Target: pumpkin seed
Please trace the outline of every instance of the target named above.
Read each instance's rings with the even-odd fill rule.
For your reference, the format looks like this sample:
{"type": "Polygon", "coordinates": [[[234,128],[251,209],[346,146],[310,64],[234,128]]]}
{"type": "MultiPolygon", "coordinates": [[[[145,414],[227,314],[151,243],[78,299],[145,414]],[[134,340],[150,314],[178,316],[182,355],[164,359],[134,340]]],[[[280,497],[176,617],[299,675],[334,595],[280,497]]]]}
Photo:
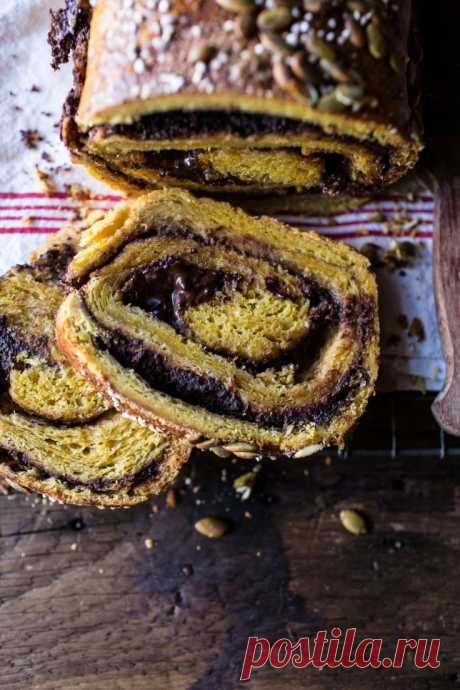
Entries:
{"type": "Polygon", "coordinates": [[[226,451],[223,447],[215,446],[208,449],[217,456],[221,458],[227,458],[231,456],[232,454],[228,451],[226,451]]]}
{"type": "Polygon", "coordinates": [[[391,54],[389,60],[391,68],[397,73],[401,73],[403,70],[403,64],[399,57],[395,54],[391,54]]]}
{"type": "Polygon", "coordinates": [[[280,35],[273,32],[262,32],[260,35],[260,39],[263,45],[269,50],[274,53],[279,55],[286,56],[290,55],[293,51],[293,49],[280,35]]]}
{"type": "Polygon", "coordinates": [[[321,68],[337,82],[347,82],[350,78],[348,74],[341,65],[334,61],[329,60],[325,59],[321,59],[320,64],[321,68]]]}
{"type": "Polygon", "coordinates": [[[239,452],[251,452],[255,453],[257,448],[253,445],[243,442],[238,442],[223,446],[224,449],[232,453],[239,452]]]}
{"type": "Polygon", "coordinates": [[[195,447],[202,450],[206,450],[210,448],[215,445],[216,441],[215,439],[209,439],[205,440],[195,444],[195,447]]]}
{"type": "Polygon", "coordinates": [[[319,110],[329,112],[343,112],[346,108],[345,104],[339,101],[336,97],[334,91],[324,95],[320,98],[318,105],[319,110]]]}
{"type": "Polygon", "coordinates": [[[209,538],[218,538],[224,536],[228,532],[229,526],[227,522],[219,518],[213,517],[204,517],[197,521],[194,526],[196,531],[200,533],[200,534],[209,538]]]}
{"type": "Polygon", "coordinates": [[[387,47],[385,39],[379,26],[377,21],[374,18],[368,25],[366,29],[369,52],[376,59],[383,59],[387,52],[387,47]]]}
{"type": "Polygon", "coordinates": [[[295,95],[299,96],[302,98],[306,98],[311,106],[315,106],[319,99],[319,93],[316,87],[313,84],[307,83],[305,84],[297,85],[297,87],[295,95]]]}
{"type": "Polygon", "coordinates": [[[318,83],[320,80],[317,69],[308,61],[308,57],[306,51],[299,50],[289,59],[289,65],[294,75],[303,81],[307,81],[311,83],[318,83]]]}
{"type": "Polygon", "coordinates": [[[335,60],[335,51],[333,47],[328,43],[321,38],[315,33],[309,33],[306,38],[306,44],[308,49],[311,54],[319,58],[328,60],[333,61],[335,60]]]}
{"type": "Polygon", "coordinates": [[[359,24],[355,20],[351,18],[347,18],[345,21],[345,27],[350,33],[349,39],[352,44],[353,45],[358,48],[362,48],[366,45],[366,40],[364,32],[359,24]]]}
{"type": "Polygon", "coordinates": [[[366,522],[362,514],[361,514],[355,510],[347,509],[340,511],[339,517],[342,525],[346,530],[352,534],[357,535],[361,535],[366,534],[368,530],[366,522]]]}
{"type": "Polygon", "coordinates": [[[247,12],[254,9],[255,3],[251,0],[216,0],[219,5],[224,9],[235,12],[247,12]]]}
{"type": "Polygon", "coordinates": [[[361,85],[353,84],[342,84],[337,86],[334,92],[337,100],[347,106],[351,106],[356,104],[361,103],[364,95],[364,89],[361,85]]]}
{"type": "Polygon", "coordinates": [[[257,465],[249,472],[242,475],[234,479],[233,486],[236,492],[240,494],[242,500],[247,500],[251,494],[257,479],[258,475],[262,466],[257,465]]]}
{"type": "Polygon", "coordinates": [[[257,458],[257,453],[244,451],[240,451],[242,452],[234,452],[233,455],[240,459],[249,460],[253,460],[257,458]]]}
{"type": "Polygon", "coordinates": [[[312,444],[301,449],[296,452],[293,457],[296,459],[300,459],[312,455],[317,452],[319,452],[323,448],[322,444],[312,444]]]}
{"type": "Polygon", "coordinates": [[[281,32],[288,28],[292,21],[292,15],[289,9],[285,7],[276,7],[272,9],[263,10],[258,16],[257,21],[257,25],[261,31],[268,31],[281,32]]]}
{"type": "Polygon", "coordinates": [[[273,77],[275,81],[281,89],[286,90],[290,92],[294,92],[297,87],[297,83],[295,78],[291,70],[287,64],[281,60],[278,59],[273,62],[273,66],[272,70],[273,74],[273,77]]]}

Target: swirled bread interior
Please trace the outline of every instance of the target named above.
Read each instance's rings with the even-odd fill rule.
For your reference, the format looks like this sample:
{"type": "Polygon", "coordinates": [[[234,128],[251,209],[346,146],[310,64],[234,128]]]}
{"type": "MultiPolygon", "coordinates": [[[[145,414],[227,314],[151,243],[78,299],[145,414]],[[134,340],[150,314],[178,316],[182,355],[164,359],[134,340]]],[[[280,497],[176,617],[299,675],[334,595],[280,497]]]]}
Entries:
{"type": "Polygon", "coordinates": [[[76,368],[88,376],[103,394],[153,426],[184,435],[193,442],[225,449],[238,447],[251,456],[283,454],[296,455],[331,444],[339,444],[364,410],[373,389],[378,369],[378,326],[376,285],[365,258],[346,246],[311,233],[303,233],[266,217],[254,219],[226,204],[195,198],[185,192],[175,190],[153,193],[121,207],[85,233],[80,250],[68,267],[68,279],[80,288],[67,297],[58,313],[57,340],[76,368]]]}
{"type": "Polygon", "coordinates": [[[56,345],[54,335],[56,314],[65,294],[60,278],[74,251],[72,246],[65,244],[48,252],[31,265],[14,268],[0,279],[0,379],[2,391],[0,401],[0,475],[15,484],[65,502],[115,507],[135,504],[162,490],[173,481],[189,452],[186,445],[149,429],[115,412],[109,402],[83,377],[72,369],[56,345]]]}

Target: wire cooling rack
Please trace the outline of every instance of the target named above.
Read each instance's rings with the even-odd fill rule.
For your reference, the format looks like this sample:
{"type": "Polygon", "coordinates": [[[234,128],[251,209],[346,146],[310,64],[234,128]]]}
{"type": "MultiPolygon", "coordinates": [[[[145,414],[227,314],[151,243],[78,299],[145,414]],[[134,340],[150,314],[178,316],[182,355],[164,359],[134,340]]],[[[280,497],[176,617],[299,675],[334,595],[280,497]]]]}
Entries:
{"type": "Polygon", "coordinates": [[[460,456],[460,439],[446,434],[438,425],[431,412],[431,405],[435,396],[430,394],[412,393],[379,394],[371,400],[367,411],[341,454],[346,457],[357,455],[398,457],[405,456],[438,456],[441,460],[448,456],[460,456]]]}

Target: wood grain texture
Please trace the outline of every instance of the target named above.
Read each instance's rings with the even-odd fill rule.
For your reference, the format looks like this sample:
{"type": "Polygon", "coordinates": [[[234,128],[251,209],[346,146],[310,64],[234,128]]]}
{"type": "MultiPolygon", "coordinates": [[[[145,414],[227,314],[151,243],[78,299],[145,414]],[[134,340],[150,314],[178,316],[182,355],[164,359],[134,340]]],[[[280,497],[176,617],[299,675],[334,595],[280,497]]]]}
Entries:
{"type": "Polygon", "coordinates": [[[434,239],[433,270],[440,330],[447,366],[447,375],[444,389],[432,408],[440,425],[450,433],[460,436],[460,301],[459,297],[460,245],[460,95],[457,87],[460,71],[460,54],[458,48],[458,28],[460,21],[460,4],[455,0],[445,0],[434,13],[430,2],[419,2],[424,30],[425,73],[424,82],[427,153],[426,160],[437,181],[434,239]]]}
{"type": "Polygon", "coordinates": [[[427,458],[333,460],[329,466],[320,458],[310,461],[265,463],[252,497],[244,503],[235,495],[231,481],[249,467],[198,454],[180,483],[180,502],[171,510],[158,498],[159,513],[152,512],[152,504],[128,511],[113,512],[59,507],[29,496],[2,497],[0,572],[0,688],[9,690],[233,690],[239,687],[238,676],[248,634],[298,637],[324,628],[357,626],[360,635],[383,636],[388,651],[398,636],[441,636],[442,666],[438,671],[415,671],[409,665],[399,672],[285,670],[256,672],[249,686],[257,690],[304,689],[315,690],[387,690],[448,690],[459,686],[460,589],[457,576],[460,565],[460,463],[427,458]],[[337,515],[344,507],[359,507],[369,516],[371,532],[358,538],[344,532],[337,515]],[[222,539],[210,540],[194,532],[194,521],[206,515],[216,515],[231,520],[232,531],[222,539]],[[157,543],[152,551],[145,548],[146,536],[157,543]]]}
{"type": "Polygon", "coordinates": [[[435,225],[433,255],[434,280],[439,327],[446,361],[446,380],[442,391],[433,404],[433,412],[440,426],[453,435],[460,436],[460,137],[450,137],[443,139],[436,139],[436,150],[433,154],[433,169],[436,175],[438,185],[435,204],[435,225]]]}

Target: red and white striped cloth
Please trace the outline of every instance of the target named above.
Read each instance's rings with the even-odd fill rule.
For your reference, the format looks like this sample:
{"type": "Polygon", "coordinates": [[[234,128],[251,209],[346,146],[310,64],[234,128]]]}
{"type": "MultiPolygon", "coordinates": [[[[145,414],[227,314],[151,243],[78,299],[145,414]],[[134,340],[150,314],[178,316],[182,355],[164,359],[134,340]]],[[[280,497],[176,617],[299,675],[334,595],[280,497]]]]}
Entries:
{"type": "MultiPolygon", "coordinates": [[[[345,241],[367,238],[377,239],[387,236],[384,226],[393,222],[404,213],[419,220],[415,229],[405,229],[404,225],[397,235],[398,239],[420,239],[431,240],[433,227],[433,196],[428,194],[418,197],[415,202],[408,201],[405,195],[395,194],[377,202],[372,202],[353,212],[343,212],[334,217],[333,221],[328,217],[285,214],[280,216],[284,221],[305,229],[313,229],[335,239],[345,241]],[[376,220],[376,216],[382,212],[385,216],[384,220],[376,220]]],[[[64,192],[58,192],[50,195],[38,192],[20,193],[0,192],[0,234],[5,235],[27,234],[40,235],[56,232],[65,224],[72,221],[82,202],[64,192]]],[[[122,198],[115,194],[100,194],[84,204],[96,210],[109,210],[122,198]]]]}
{"type": "MultiPolygon", "coordinates": [[[[44,241],[45,237],[74,219],[82,202],[63,191],[48,195],[38,192],[35,180],[35,168],[38,164],[42,170],[68,164],[67,155],[59,141],[57,124],[62,104],[70,85],[70,68],[56,74],[49,67],[47,39],[49,9],[62,6],[64,0],[2,0],[0,7],[0,76],[3,97],[0,101],[0,120],[2,131],[2,146],[0,150],[0,273],[12,265],[26,261],[33,249],[44,241]],[[37,148],[25,147],[22,131],[37,130],[39,137],[37,148]]],[[[431,275],[433,212],[433,198],[428,189],[410,201],[406,189],[350,213],[341,213],[333,218],[284,215],[282,219],[304,229],[312,229],[339,240],[349,242],[359,249],[365,243],[371,242],[389,250],[396,241],[406,240],[417,243],[417,256],[412,267],[404,271],[378,270],[383,338],[382,378],[385,388],[408,388],[420,385],[422,379],[428,389],[439,389],[443,381],[444,366],[437,330],[431,275]],[[398,325],[398,318],[402,313],[410,320],[416,316],[423,322],[426,338],[419,343],[398,325]],[[399,342],[388,343],[392,335],[400,336],[399,342]],[[397,237],[387,231],[398,227],[397,237]],[[404,223],[397,225],[403,215],[404,223]]],[[[106,189],[96,185],[79,171],[60,170],[59,175],[64,190],[67,183],[80,182],[98,192],[99,196],[84,204],[89,208],[105,210],[111,208],[119,198],[106,189]]]]}

